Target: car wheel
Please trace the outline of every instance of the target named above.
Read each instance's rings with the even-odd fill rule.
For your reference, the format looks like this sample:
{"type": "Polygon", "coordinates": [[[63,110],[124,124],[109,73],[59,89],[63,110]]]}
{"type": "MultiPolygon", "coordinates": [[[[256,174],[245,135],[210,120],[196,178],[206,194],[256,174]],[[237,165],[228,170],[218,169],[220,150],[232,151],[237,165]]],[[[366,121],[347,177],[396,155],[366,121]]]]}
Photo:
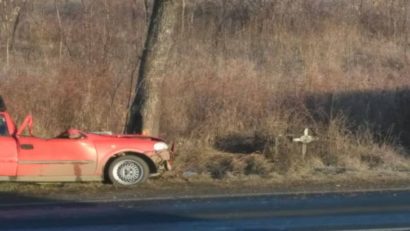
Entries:
{"type": "Polygon", "coordinates": [[[126,186],[130,186],[138,184],[146,181],[149,175],[149,168],[146,162],[142,159],[138,157],[134,156],[123,156],[116,159],[110,164],[108,172],[109,178],[113,184],[118,185],[126,186]]]}

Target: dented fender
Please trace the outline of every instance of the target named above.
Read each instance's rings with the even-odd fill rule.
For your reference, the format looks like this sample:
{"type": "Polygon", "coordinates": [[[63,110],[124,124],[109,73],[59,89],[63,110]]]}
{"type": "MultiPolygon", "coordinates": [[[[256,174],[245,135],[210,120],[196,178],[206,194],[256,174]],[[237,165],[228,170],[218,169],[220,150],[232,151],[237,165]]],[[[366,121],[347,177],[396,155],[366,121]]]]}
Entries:
{"type": "Polygon", "coordinates": [[[172,168],[172,152],[169,150],[162,150],[164,151],[156,152],[151,152],[147,153],[147,157],[148,155],[154,162],[157,167],[157,169],[166,168],[163,170],[171,170],[172,168]]]}

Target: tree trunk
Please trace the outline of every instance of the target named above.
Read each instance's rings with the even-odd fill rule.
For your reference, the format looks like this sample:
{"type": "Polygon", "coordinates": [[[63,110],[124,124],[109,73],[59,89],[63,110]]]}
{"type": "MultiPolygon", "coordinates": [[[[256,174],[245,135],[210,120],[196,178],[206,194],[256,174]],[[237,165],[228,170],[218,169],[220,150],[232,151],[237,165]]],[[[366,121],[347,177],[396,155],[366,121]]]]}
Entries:
{"type": "Polygon", "coordinates": [[[62,23],[60,13],[57,2],[57,0],[55,0],[54,3],[55,8],[56,12],[56,14],[58,22],[59,34],[59,61],[61,64],[62,56],[63,40],[62,23]]]}
{"type": "Polygon", "coordinates": [[[10,39],[8,35],[7,34],[6,45],[6,70],[10,69],[9,68],[10,62],[10,39]]]}
{"type": "Polygon", "coordinates": [[[155,0],[142,56],[138,74],[138,79],[136,89],[136,95],[130,110],[130,117],[127,126],[127,133],[141,133],[154,136],[159,135],[159,126],[161,110],[161,91],[163,81],[166,74],[166,66],[176,33],[176,27],[179,20],[179,13],[181,0],[155,0]]]}

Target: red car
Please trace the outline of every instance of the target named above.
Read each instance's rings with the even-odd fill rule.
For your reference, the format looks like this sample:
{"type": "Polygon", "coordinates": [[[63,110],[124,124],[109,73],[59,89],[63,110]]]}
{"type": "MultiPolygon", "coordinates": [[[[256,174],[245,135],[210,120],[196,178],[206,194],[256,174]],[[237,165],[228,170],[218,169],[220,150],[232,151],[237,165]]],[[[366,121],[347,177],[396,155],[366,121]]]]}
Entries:
{"type": "Polygon", "coordinates": [[[70,129],[51,139],[38,138],[32,135],[32,121],[31,116],[27,116],[21,126],[17,128],[7,111],[3,100],[0,95],[0,181],[58,182],[79,181],[101,181],[108,180],[117,185],[133,185],[144,182],[150,176],[159,175],[163,172],[171,169],[171,156],[172,152],[164,141],[158,138],[140,135],[107,135],[83,132],[75,129],[70,129]],[[28,129],[28,137],[22,134],[28,129]]]}

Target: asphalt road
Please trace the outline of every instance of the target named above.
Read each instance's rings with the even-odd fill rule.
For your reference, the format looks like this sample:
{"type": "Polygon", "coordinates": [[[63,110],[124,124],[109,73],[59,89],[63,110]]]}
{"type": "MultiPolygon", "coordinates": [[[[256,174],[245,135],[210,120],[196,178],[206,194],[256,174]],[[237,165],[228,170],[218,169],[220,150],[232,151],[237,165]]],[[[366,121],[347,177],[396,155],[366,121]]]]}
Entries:
{"type": "Polygon", "coordinates": [[[3,201],[0,205],[0,230],[7,230],[141,230],[305,230],[410,230],[410,191],[387,191],[383,192],[306,194],[280,195],[262,195],[248,196],[189,198],[180,199],[171,198],[107,201],[84,201],[80,202],[62,201],[50,201],[39,198],[22,197],[18,200],[3,201]]]}

